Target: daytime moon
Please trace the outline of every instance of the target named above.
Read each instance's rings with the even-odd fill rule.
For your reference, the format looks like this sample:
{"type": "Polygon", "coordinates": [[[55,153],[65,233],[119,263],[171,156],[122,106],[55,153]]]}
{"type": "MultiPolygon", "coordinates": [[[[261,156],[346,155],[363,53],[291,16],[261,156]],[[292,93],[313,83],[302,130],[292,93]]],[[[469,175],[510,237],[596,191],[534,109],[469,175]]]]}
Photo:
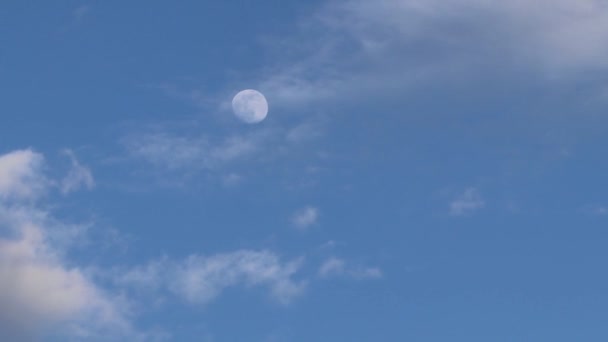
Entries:
{"type": "Polygon", "coordinates": [[[253,89],[247,89],[241,91],[235,95],[232,101],[232,107],[235,114],[241,121],[252,124],[261,122],[266,118],[268,111],[268,104],[263,94],[253,89]]]}

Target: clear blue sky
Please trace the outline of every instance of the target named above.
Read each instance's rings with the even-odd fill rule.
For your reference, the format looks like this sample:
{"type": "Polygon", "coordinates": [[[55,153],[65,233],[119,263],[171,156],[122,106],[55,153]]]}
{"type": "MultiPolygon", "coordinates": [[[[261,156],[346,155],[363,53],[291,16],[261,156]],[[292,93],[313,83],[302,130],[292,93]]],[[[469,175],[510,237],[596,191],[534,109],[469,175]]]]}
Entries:
{"type": "Polygon", "coordinates": [[[414,341],[418,342],[607,341],[608,175],[608,7],[601,1],[552,0],[492,2],[477,0],[178,1],[5,1],[0,10],[0,341],[319,341],[414,341]],[[270,109],[264,122],[245,124],[234,115],[229,102],[242,89],[256,89],[266,96],[270,109]]]}

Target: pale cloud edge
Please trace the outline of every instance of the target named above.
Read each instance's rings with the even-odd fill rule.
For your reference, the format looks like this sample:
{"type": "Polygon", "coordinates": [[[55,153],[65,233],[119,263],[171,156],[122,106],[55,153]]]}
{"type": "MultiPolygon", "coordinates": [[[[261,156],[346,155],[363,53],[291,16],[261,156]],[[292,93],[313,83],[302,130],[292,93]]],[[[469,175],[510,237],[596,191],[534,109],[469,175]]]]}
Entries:
{"type": "Polygon", "coordinates": [[[300,230],[305,230],[318,223],[320,213],[318,208],[311,206],[307,206],[300,209],[292,216],[291,221],[296,228],[300,230]]]}
{"type": "Polygon", "coordinates": [[[478,189],[471,187],[469,187],[460,195],[452,201],[449,205],[449,214],[453,216],[466,216],[471,215],[477,211],[485,207],[486,203],[478,189]]]}

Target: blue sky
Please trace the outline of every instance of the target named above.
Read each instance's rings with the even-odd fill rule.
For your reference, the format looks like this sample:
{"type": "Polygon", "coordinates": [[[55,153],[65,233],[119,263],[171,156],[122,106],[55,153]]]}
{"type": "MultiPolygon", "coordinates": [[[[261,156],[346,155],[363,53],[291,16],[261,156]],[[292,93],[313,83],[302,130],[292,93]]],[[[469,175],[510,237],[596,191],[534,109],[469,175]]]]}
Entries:
{"type": "Polygon", "coordinates": [[[0,332],[3,341],[424,341],[605,341],[608,337],[608,278],[605,274],[608,209],[606,148],[608,96],[608,8],[603,1],[550,0],[495,2],[480,0],[334,0],[299,2],[267,0],[252,2],[169,2],[61,1],[30,4],[11,0],[0,6],[0,84],[0,332]],[[247,125],[233,114],[230,103],[237,91],[256,88],[266,96],[270,109],[264,122],[247,125]]]}

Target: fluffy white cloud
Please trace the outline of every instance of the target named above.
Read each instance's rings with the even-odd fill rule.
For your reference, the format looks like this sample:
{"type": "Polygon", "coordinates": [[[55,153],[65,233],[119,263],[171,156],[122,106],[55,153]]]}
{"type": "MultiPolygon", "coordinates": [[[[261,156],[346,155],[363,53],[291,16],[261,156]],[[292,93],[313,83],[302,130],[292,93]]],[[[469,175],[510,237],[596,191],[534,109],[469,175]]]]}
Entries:
{"type": "Polygon", "coordinates": [[[313,225],[317,223],[319,218],[319,209],[311,206],[307,206],[299,210],[293,215],[292,220],[292,224],[297,228],[303,230],[308,228],[313,225]]]}
{"type": "Polygon", "coordinates": [[[182,261],[173,261],[165,258],[131,270],[117,277],[119,284],[126,285],[138,290],[164,291],[177,296],[193,304],[205,304],[219,296],[224,289],[237,286],[260,286],[268,288],[273,298],[286,305],[295,297],[301,294],[305,287],[305,282],[293,280],[293,276],[298,271],[301,261],[297,260],[285,263],[281,262],[278,256],[268,251],[239,250],[234,252],[209,256],[192,255],[182,261]]]}
{"type": "Polygon", "coordinates": [[[39,338],[44,335],[53,334],[66,338],[87,339],[92,340],[118,336],[126,338],[140,338],[132,330],[125,314],[122,302],[108,295],[88,278],[83,270],[64,261],[65,232],[73,227],[52,218],[51,214],[31,201],[46,192],[51,184],[42,173],[44,157],[30,150],[21,150],[0,156],[0,198],[5,199],[0,204],[0,329],[3,338],[13,341],[25,341],[39,338]]]}
{"type": "MultiPolygon", "coordinates": [[[[120,302],[108,296],[86,277],[81,268],[66,266],[58,255],[62,253],[53,249],[46,236],[43,228],[30,221],[25,221],[12,229],[17,230],[18,237],[10,239],[0,239],[0,330],[12,340],[28,339],[55,330],[59,325],[65,330],[65,334],[92,337],[97,334],[103,334],[115,331],[127,332],[131,329],[123,314],[120,302]]],[[[4,210],[3,215],[8,214],[4,210]]]]}
{"type": "MultiPolygon", "coordinates": [[[[304,278],[297,280],[297,273],[301,270],[302,259],[284,261],[276,254],[269,251],[242,250],[208,256],[193,254],[182,260],[175,260],[165,257],[124,272],[113,270],[85,267],[70,259],[69,248],[75,239],[79,239],[85,228],[58,220],[46,207],[52,207],[53,190],[66,193],[82,187],[94,186],[90,170],[80,165],[72,155],[72,169],[68,176],[69,181],[59,182],[47,179],[43,171],[45,167],[43,156],[30,150],[21,150],[0,156],[0,327],[2,337],[14,341],[26,341],[49,337],[65,340],[156,340],[167,336],[139,332],[132,326],[130,308],[141,298],[138,294],[148,292],[158,299],[167,296],[177,297],[188,303],[203,305],[218,297],[226,289],[236,287],[256,287],[266,289],[272,298],[285,305],[304,292],[307,282],[304,278]],[[110,274],[115,286],[101,286],[98,278],[92,278],[91,269],[100,277],[110,274]]],[[[324,277],[343,275],[359,278],[377,278],[383,274],[378,269],[346,266],[342,260],[334,259],[321,266],[319,274],[324,277]]],[[[318,220],[318,209],[308,206],[294,222],[303,227],[313,224],[318,220]]],[[[228,147],[226,155],[231,156],[234,151],[228,147]]]]}
{"type": "Polygon", "coordinates": [[[449,208],[450,215],[457,216],[462,216],[469,215],[485,206],[485,202],[482,197],[478,190],[474,188],[468,188],[463,193],[450,203],[449,208]]]}

